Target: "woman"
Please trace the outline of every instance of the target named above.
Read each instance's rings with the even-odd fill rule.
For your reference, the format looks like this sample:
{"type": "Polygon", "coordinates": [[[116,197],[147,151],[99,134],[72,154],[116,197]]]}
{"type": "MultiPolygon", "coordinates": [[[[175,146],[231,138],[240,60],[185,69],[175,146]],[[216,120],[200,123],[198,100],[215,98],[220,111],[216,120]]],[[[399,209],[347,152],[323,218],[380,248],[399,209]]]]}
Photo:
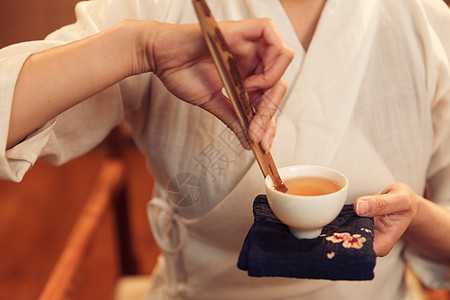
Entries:
{"type": "MultiPolygon", "coordinates": [[[[125,119],[131,124],[136,142],[148,159],[149,168],[156,180],[155,196],[149,205],[149,216],[154,234],[163,253],[153,274],[149,299],[325,299],[331,295],[336,299],[399,299],[409,297],[402,278],[407,260],[427,285],[438,288],[450,288],[449,267],[449,218],[450,142],[450,38],[446,30],[450,26],[449,10],[439,0],[359,1],[275,0],[220,0],[208,2],[217,20],[238,20],[250,18],[270,18],[280,30],[283,41],[297,53],[284,76],[289,88],[279,108],[277,122],[278,132],[271,151],[279,167],[295,164],[318,164],[332,167],[346,174],[350,182],[348,204],[355,203],[355,211],[361,216],[375,216],[375,235],[374,248],[378,256],[374,280],[361,282],[337,282],[283,278],[251,278],[235,267],[240,248],[252,221],[251,208],[253,198],[264,190],[261,174],[250,152],[243,152],[225,126],[205,111],[181,102],[169,90],[176,93],[174,86],[165,87],[153,74],[144,74],[122,80],[116,85],[70,109],[3,154],[2,172],[10,177],[21,176],[38,156],[60,163],[89,150],[115,125],[125,119]],[[188,198],[170,183],[188,177],[192,196],[188,198]],[[431,202],[422,198],[427,181],[431,202]]],[[[77,5],[78,22],[52,34],[43,42],[4,50],[1,54],[18,71],[23,60],[14,57],[29,47],[36,51],[100,32],[123,19],[147,19],[170,23],[193,23],[197,20],[190,1],[104,1],[98,0],[77,5]]],[[[16,79],[5,80],[2,71],[2,97],[12,98],[16,79]]],[[[13,145],[24,137],[22,132],[8,144],[13,145]]],[[[280,87],[272,89],[275,96],[282,94],[280,87]]],[[[2,108],[2,118],[11,112],[2,108]]],[[[19,80],[13,97],[20,92],[19,80]]],[[[264,145],[270,149],[269,138],[264,145]]],[[[278,97],[269,95],[265,99],[278,97]]]]}

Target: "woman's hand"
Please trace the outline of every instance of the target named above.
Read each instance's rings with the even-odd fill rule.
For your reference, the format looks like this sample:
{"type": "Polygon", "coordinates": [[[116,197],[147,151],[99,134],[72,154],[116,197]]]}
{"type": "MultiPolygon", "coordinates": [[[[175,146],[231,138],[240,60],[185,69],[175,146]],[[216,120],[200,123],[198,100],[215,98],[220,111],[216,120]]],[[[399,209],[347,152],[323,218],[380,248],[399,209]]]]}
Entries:
{"type": "Polygon", "coordinates": [[[375,230],[374,235],[374,250],[377,256],[386,256],[392,249],[397,241],[401,238],[408,243],[408,247],[415,250],[422,255],[440,263],[450,265],[450,211],[414,193],[408,185],[400,183],[396,183],[388,187],[380,193],[361,197],[357,199],[354,205],[355,212],[360,216],[374,217],[375,230]]]}
{"type": "MultiPolygon", "coordinates": [[[[147,35],[147,48],[140,68],[148,69],[157,75],[170,92],[179,98],[189,103],[200,107],[212,113],[227,125],[238,137],[245,148],[249,149],[249,145],[243,134],[235,113],[229,100],[222,93],[223,85],[207,47],[198,24],[180,25],[158,23],[158,30],[154,30],[147,35]]],[[[286,90],[286,83],[281,77],[293,57],[293,51],[282,43],[281,39],[271,20],[265,19],[232,22],[224,22],[219,24],[225,39],[234,56],[245,86],[250,93],[256,113],[249,127],[248,135],[252,142],[256,143],[260,142],[265,150],[270,149],[275,133],[275,123],[273,119],[286,90]]]]}
{"type": "Polygon", "coordinates": [[[377,256],[386,256],[391,251],[395,244],[403,235],[410,225],[417,212],[418,202],[418,197],[407,184],[397,183],[386,188],[380,193],[361,197],[357,199],[354,205],[355,211],[359,216],[374,217],[375,232],[374,233],[374,250],[377,256]]]}
{"type": "MultiPolygon", "coordinates": [[[[12,147],[29,134],[62,112],[98,93],[129,76],[146,72],[154,72],[171,92],[186,102],[199,106],[211,112],[231,128],[240,137],[241,143],[245,141],[229,101],[222,94],[222,85],[198,25],[181,25],[165,24],[152,21],[125,20],[99,33],[83,39],[33,54],[24,63],[16,82],[6,148],[12,147]]],[[[251,139],[257,142],[262,141],[263,146],[268,149],[275,134],[275,125],[273,117],[286,90],[286,85],[281,77],[293,56],[293,51],[284,45],[272,23],[267,20],[249,20],[221,24],[225,38],[236,57],[239,69],[254,99],[260,99],[255,107],[256,115],[250,124],[249,133],[251,139]]]]}

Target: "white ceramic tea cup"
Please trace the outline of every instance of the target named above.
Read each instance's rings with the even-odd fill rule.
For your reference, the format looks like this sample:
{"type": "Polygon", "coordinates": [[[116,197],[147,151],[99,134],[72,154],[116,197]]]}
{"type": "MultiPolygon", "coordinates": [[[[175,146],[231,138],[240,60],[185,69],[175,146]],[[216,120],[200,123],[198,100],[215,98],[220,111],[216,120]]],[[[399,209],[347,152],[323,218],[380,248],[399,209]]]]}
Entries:
{"type": "Polygon", "coordinates": [[[278,171],[283,181],[289,178],[300,177],[321,177],[330,180],[339,184],[341,188],[334,192],[328,194],[309,196],[303,196],[284,193],[274,189],[274,185],[269,175],[265,180],[266,192],[269,205],[276,216],[285,224],[289,227],[292,234],[299,239],[310,239],[318,237],[321,233],[323,227],[328,224],[336,218],[342,209],[346,200],[348,188],[348,179],[341,173],[333,169],[321,166],[307,165],[299,165],[280,168],[278,171]]]}

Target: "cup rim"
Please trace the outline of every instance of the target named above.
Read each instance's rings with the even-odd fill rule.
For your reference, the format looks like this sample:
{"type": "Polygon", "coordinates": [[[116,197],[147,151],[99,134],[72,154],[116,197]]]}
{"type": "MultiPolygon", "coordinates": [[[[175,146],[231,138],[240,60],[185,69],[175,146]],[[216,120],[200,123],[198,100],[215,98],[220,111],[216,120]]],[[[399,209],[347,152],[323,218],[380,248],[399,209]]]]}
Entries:
{"type": "MultiPolygon", "coordinates": [[[[297,197],[306,198],[319,198],[324,196],[331,195],[342,192],[342,191],[347,189],[348,183],[348,178],[341,172],[335,169],[329,167],[318,165],[294,165],[290,166],[279,168],[280,176],[283,180],[284,179],[281,175],[283,169],[296,168],[310,168],[321,169],[333,172],[344,179],[345,183],[340,189],[334,192],[321,195],[301,195],[303,196],[298,195],[288,194],[274,189],[274,185],[270,175],[267,175],[265,179],[265,184],[266,188],[268,188],[274,193],[290,197],[299,198],[297,197]]],[[[301,177],[300,175],[296,177],[301,177]]],[[[292,178],[291,176],[287,178],[292,178]]]]}

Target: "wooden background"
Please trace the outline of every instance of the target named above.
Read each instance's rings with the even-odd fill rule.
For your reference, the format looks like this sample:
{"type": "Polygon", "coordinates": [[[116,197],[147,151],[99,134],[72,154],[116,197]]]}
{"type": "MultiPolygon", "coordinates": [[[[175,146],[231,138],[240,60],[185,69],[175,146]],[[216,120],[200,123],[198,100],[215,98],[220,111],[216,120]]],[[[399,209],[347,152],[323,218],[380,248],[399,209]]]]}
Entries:
{"type": "Polygon", "coordinates": [[[17,42],[43,39],[46,35],[59,28],[67,24],[75,22],[74,7],[78,0],[35,0],[31,1],[25,0],[0,0],[0,48],[17,42]]]}
{"type": "MultiPolygon", "coordinates": [[[[0,300],[26,300],[37,299],[66,244],[67,238],[84,206],[100,167],[107,159],[109,151],[105,143],[91,152],[60,167],[53,167],[41,161],[26,175],[22,183],[18,184],[0,180],[0,300]]],[[[60,27],[75,22],[74,7],[78,0],[0,0],[0,48],[19,42],[43,39],[48,34],[60,27]]],[[[121,276],[119,264],[115,215],[110,207],[96,232],[85,259],[73,283],[69,299],[78,300],[112,300],[117,279],[121,276]]],[[[132,217],[130,221],[132,244],[134,248],[138,275],[150,275],[159,251],[152,237],[146,215],[146,203],[150,199],[153,186],[152,176],[147,172],[144,158],[130,143],[124,149],[123,159],[126,165],[126,179],[128,186],[128,208],[132,217]]]]}

